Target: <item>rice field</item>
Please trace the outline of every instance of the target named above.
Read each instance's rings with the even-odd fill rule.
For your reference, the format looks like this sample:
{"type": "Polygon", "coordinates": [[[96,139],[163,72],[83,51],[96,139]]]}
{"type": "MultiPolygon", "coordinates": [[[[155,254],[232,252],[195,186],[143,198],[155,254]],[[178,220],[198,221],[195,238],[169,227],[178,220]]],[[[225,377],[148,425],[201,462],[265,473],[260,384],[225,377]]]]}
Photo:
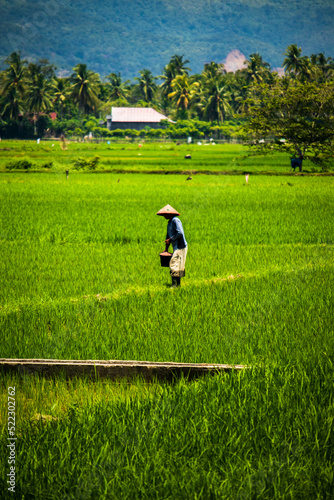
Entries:
{"type": "MultiPolygon", "coordinates": [[[[69,179],[58,170],[46,175],[13,172],[0,174],[1,251],[0,272],[0,356],[11,358],[116,359],[244,364],[251,367],[241,373],[208,377],[195,381],[146,384],[140,380],[121,382],[55,379],[1,374],[1,470],[9,472],[7,440],[7,387],[16,388],[16,498],[67,499],[226,499],[320,499],[333,497],[333,329],[333,251],[334,181],[332,177],[250,175],[248,185],[244,176],[195,176],[188,182],[185,176],[106,173],[99,175],[70,172],[69,179]],[[185,276],[180,289],[171,290],[168,269],[160,267],[159,254],[164,248],[166,221],[154,214],[168,203],[179,210],[189,246],[185,276]]],[[[0,479],[4,498],[13,498],[3,473],[0,479]]]]}
{"type": "MultiPolygon", "coordinates": [[[[290,156],[284,153],[260,157],[250,156],[250,151],[248,147],[241,144],[221,143],[200,141],[189,144],[181,141],[167,142],[147,142],[138,140],[125,142],[114,142],[88,143],[72,141],[67,141],[65,148],[60,140],[44,140],[38,144],[33,141],[19,141],[9,140],[0,142],[0,171],[8,172],[12,169],[25,169],[28,161],[30,171],[63,172],[68,169],[72,175],[78,172],[78,161],[98,158],[95,169],[101,172],[122,173],[122,172],[161,173],[203,172],[210,173],[226,172],[240,175],[244,172],[282,174],[290,173],[290,156]],[[185,159],[190,154],[191,159],[185,159]]],[[[304,173],[320,173],[322,169],[309,161],[305,161],[303,167],[304,173]]],[[[328,164],[328,169],[333,169],[334,162],[328,164]]],[[[88,165],[85,170],[90,170],[88,165]]]]}

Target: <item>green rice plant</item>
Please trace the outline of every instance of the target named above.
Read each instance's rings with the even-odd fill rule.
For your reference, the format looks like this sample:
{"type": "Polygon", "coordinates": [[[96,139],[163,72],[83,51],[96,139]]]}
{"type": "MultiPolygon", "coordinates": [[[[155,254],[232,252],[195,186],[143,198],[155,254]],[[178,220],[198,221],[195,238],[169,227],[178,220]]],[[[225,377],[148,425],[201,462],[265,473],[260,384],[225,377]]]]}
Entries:
{"type": "MultiPolygon", "coordinates": [[[[0,240],[1,244],[0,331],[1,357],[32,357],[71,359],[116,359],[243,364],[249,366],[245,371],[190,381],[145,384],[140,380],[118,382],[87,379],[68,381],[62,376],[50,379],[1,373],[1,441],[0,452],[1,470],[7,469],[7,387],[17,387],[17,498],[156,498],[163,499],[186,498],[266,498],[331,498],[333,490],[333,358],[334,346],[333,315],[333,181],[331,177],[282,177],[250,176],[248,185],[243,176],[196,176],[189,183],[180,175],[149,176],[143,175],[85,174],[65,176],[61,168],[53,175],[16,173],[0,175],[0,240]],[[159,252],[163,250],[167,222],[154,214],[167,203],[179,209],[189,246],[185,276],[180,289],[170,290],[168,269],[160,268],[159,252]]],[[[120,159],[139,151],[117,148],[120,159]]],[[[1,478],[1,491],[7,492],[5,473],[1,478]]],[[[76,157],[82,145],[72,145],[76,157]]],[[[150,151],[151,159],[156,155],[155,144],[150,151]]],[[[68,154],[60,149],[58,159],[68,154]]]]}
{"type": "MultiPolygon", "coordinates": [[[[279,178],[254,178],[248,186],[239,178],[197,178],[193,184],[181,182],[179,177],[107,176],[94,178],[87,176],[64,178],[18,177],[2,184],[3,201],[1,239],[3,243],[1,305],[2,357],[34,357],[70,359],[128,359],[232,363],[280,362],[285,355],[279,340],[288,325],[286,344],[300,357],[298,344],[289,341],[301,332],[318,331],[319,341],[331,331],[331,309],[333,266],[333,233],[328,221],[333,215],[332,179],[298,178],[292,186],[281,182],[279,178]],[[168,271],[160,267],[158,255],[164,245],[166,223],[154,214],[168,200],[180,210],[189,245],[186,277],[180,290],[173,294],[168,288],[169,279],[168,271]],[[267,345],[273,345],[267,358],[267,345]]],[[[300,341],[306,356],[313,343],[313,337],[302,336],[300,341]]]]}
{"type": "Polygon", "coordinates": [[[261,277],[212,281],[201,285],[184,287],[176,292],[151,290],[127,292],[118,296],[98,294],[83,299],[48,301],[44,304],[25,303],[15,309],[9,308],[2,316],[1,326],[3,342],[2,357],[29,358],[33,357],[64,359],[132,359],[154,361],[170,361],[203,363],[260,364],[284,364],[287,356],[293,355],[296,362],[302,363],[324,351],[330,352],[333,347],[330,337],[332,330],[333,268],[294,272],[286,275],[279,273],[261,277]]]}
{"type": "MultiPolygon", "coordinates": [[[[54,405],[58,399],[49,403],[48,414],[42,414],[42,406],[37,403],[35,407],[39,412],[22,422],[17,443],[17,462],[19,473],[16,494],[20,497],[32,495],[38,498],[123,498],[127,499],[152,498],[166,499],[181,498],[330,498],[332,489],[333,433],[332,362],[326,357],[321,361],[296,366],[292,361],[283,368],[258,369],[222,376],[208,377],[191,383],[182,380],[172,385],[157,384],[143,391],[141,382],[137,380],[126,392],[118,385],[104,385],[104,398],[90,396],[82,402],[75,398],[62,417],[54,405]]],[[[50,385],[35,378],[34,382],[16,379],[15,383],[20,387],[24,384],[32,397],[45,393],[50,385]]],[[[58,390],[72,393],[83,390],[74,381],[67,390],[65,381],[59,380],[58,390]]],[[[4,444],[1,448],[1,462],[7,458],[4,444]]],[[[1,476],[2,485],[5,492],[5,479],[1,476]]],[[[100,392],[100,384],[93,391],[100,392]]]]}

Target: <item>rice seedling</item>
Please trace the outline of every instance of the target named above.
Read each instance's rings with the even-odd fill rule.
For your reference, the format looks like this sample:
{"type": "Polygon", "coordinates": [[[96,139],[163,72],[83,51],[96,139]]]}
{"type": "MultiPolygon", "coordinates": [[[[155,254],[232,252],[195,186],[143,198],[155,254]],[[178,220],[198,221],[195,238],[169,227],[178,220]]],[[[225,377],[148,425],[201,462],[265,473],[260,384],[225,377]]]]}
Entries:
{"type": "MultiPolygon", "coordinates": [[[[211,377],[191,382],[145,384],[140,380],[119,382],[55,379],[1,374],[1,470],[8,470],[7,388],[15,385],[17,406],[16,489],[17,498],[156,498],[163,499],[186,498],[330,498],[333,491],[333,280],[333,181],[331,177],[270,177],[250,175],[248,185],[242,176],[196,176],[188,183],[183,176],[103,175],[46,175],[13,173],[0,175],[1,244],[0,331],[1,357],[32,357],[70,359],[126,359],[244,364],[252,367],[243,373],[211,377]],[[189,245],[185,278],[180,289],[170,291],[168,270],[161,268],[158,255],[164,246],[166,223],[154,215],[166,202],[179,209],[189,245]]],[[[5,474],[1,476],[1,489],[10,499],[5,474]]]]}

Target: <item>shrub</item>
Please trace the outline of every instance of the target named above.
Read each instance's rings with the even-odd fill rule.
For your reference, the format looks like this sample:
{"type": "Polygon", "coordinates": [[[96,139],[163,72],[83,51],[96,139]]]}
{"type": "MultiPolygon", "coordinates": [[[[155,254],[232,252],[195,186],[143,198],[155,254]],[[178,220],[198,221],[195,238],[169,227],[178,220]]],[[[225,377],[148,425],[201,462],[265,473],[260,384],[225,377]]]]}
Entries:
{"type": "Polygon", "coordinates": [[[187,138],[189,135],[189,130],[185,128],[178,128],[174,127],[169,129],[168,132],[171,138],[175,139],[180,138],[187,138]]]}
{"type": "Polygon", "coordinates": [[[146,132],[147,137],[151,137],[152,138],[156,137],[160,137],[164,131],[163,131],[160,129],[151,129],[147,131],[146,132]]]}
{"type": "Polygon", "coordinates": [[[134,129],[126,129],[124,130],[125,136],[131,137],[135,137],[139,136],[139,131],[138,131],[134,129]]]}
{"type": "Polygon", "coordinates": [[[52,168],[53,166],[53,162],[51,161],[47,162],[46,162],[40,165],[41,168],[52,168]]]}
{"type": "Polygon", "coordinates": [[[85,133],[89,133],[94,128],[98,128],[98,123],[96,119],[90,119],[85,122],[84,127],[85,133]]]}
{"type": "Polygon", "coordinates": [[[112,130],[112,135],[115,137],[124,137],[125,135],[125,130],[119,129],[114,129],[116,130],[112,130]]]}
{"type": "Polygon", "coordinates": [[[78,158],[73,160],[73,165],[76,170],[80,170],[84,169],[95,170],[97,166],[100,159],[99,155],[91,158],[78,157],[78,158]]]}
{"type": "Polygon", "coordinates": [[[96,137],[107,137],[110,135],[110,131],[107,128],[103,127],[93,127],[92,130],[93,135],[96,137]]]}
{"type": "Polygon", "coordinates": [[[81,127],[81,123],[80,121],[76,119],[64,120],[60,120],[56,119],[52,124],[51,129],[58,135],[64,133],[68,135],[68,132],[71,130],[73,133],[74,129],[81,127]]]}
{"type": "Polygon", "coordinates": [[[22,159],[17,160],[7,165],[6,168],[8,170],[28,170],[36,166],[36,165],[26,158],[22,158],[22,159]]]}
{"type": "MultiPolygon", "coordinates": [[[[78,128],[75,128],[73,133],[75,134],[73,135],[79,136],[83,136],[84,134],[83,130],[81,128],[77,127],[78,128]]],[[[68,131],[68,133],[71,132],[73,131],[68,131]]]]}

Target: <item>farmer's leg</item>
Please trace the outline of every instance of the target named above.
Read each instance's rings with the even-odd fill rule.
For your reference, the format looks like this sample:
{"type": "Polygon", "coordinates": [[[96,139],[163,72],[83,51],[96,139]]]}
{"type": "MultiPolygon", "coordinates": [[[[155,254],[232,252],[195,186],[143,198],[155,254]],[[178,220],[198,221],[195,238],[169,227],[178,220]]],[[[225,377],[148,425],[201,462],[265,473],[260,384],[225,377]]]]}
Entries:
{"type": "Polygon", "coordinates": [[[169,266],[170,266],[170,272],[172,279],[172,286],[178,286],[177,279],[181,275],[179,274],[181,261],[181,256],[180,254],[181,250],[175,250],[171,258],[169,266]]]}
{"type": "MultiPolygon", "coordinates": [[[[177,282],[177,286],[180,286],[180,279],[185,276],[185,265],[187,253],[187,247],[183,248],[185,249],[179,249],[174,252],[170,262],[170,270],[172,278],[176,278],[177,282]]],[[[174,281],[173,284],[174,286],[174,281]]]]}

